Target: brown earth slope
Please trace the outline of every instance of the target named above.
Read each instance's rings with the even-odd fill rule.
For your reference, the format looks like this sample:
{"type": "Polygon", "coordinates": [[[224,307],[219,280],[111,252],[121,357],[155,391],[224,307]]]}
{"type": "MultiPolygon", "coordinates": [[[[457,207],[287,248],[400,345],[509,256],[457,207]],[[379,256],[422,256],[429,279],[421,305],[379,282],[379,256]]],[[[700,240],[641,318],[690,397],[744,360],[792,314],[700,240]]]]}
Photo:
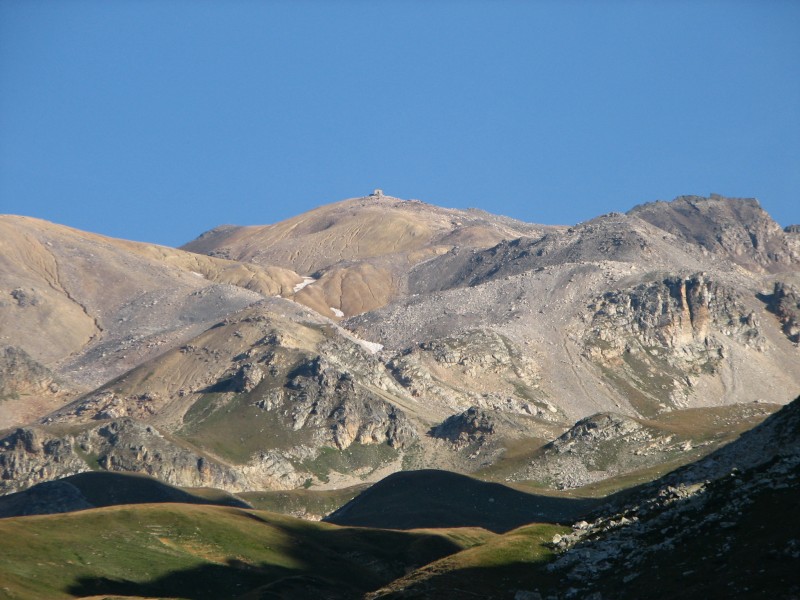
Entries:
{"type": "Polygon", "coordinates": [[[346,317],[382,306],[406,293],[405,276],[411,267],[456,247],[487,248],[504,239],[536,234],[553,228],[528,224],[476,210],[459,210],[442,208],[417,201],[406,201],[382,195],[376,195],[329,204],[273,225],[241,227],[225,226],[210,231],[184,246],[185,250],[260,265],[279,265],[316,280],[298,293],[295,299],[333,318],[340,310],[346,317]]]}
{"type": "Polygon", "coordinates": [[[37,414],[36,405],[48,406],[83,389],[91,389],[178,342],[192,337],[221,317],[270,295],[289,294],[301,278],[291,271],[282,268],[240,264],[163,247],[113,239],[30,218],[6,215],[0,217],[0,347],[14,347],[62,381],[60,396],[47,391],[50,382],[31,383],[21,396],[4,400],[0,428],[37,414]]]}

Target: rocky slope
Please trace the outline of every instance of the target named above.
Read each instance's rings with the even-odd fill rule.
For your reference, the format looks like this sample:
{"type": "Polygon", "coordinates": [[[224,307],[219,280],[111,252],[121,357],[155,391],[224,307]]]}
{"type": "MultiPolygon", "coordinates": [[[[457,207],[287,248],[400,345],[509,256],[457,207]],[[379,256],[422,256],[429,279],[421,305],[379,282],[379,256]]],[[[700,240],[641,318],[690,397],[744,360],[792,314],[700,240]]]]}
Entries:
{"type": "Polygon", "coordinates": [[[678,470],[605,508],[604,515],[590,522],[575,523],[572,534],[552,540],[562,554],[548,569],[569,582],[570,589],[558,597],[586,597],[591,594],[624,598],[638,598],[655,588],[660,590],[660,597],[735,597],[794,598],[800,591],[796,567],[800,556],[800,540],[797,535],[795,509],[800,486],[800,397],[733,443],[698,462],[678,470]]]}
{"type": "Polygon", "coordinates": [[[23,490],[35,484],[100,469],[110,471],[144,473],[169,484],[187,487],[211,487],[235,491],[245,489],[268,489],[299,486],[302,482],[281,465],[281,459],[266,455],[260,456],[259,462],[246,468],[239,469],[212,459],[185,445],[171,439],[152,427],[130,419],[121,419],[59,435],[46,430],[28,427],[18,429],[0,440],[0,475],[5,493],[23,490]]]}
{"type": "Polygon", "coordinates": [[[789,340],[796,344],[800,343],[800,290],[795,286],[781,282],[776,282],[771,294],[761,294],[759,297],[766,303],[767,309],[775,315],[779,320],[783,332],[789,340]]]}
{"type": "Polygon", "coordinates": [[[4,490],[21,489],[39,481],[100,467],[107,470],[145,472],[173,484],[188,486],[206,485],[233,491],[252,489],[287,489],[311,484],[319,486],[353,483],[431,459],[434,464],[457,465],[472,471],[503,450],[495,437],[548,437],[560,430],[551,419],[537,418],[532,407],[512,419],[508,414],[491,418],[497,425],[478,440],[464,423],[452,418],[454,405],[466,411],[472,398],[465,395],[460,406],[451,399],[417,398],[396,377],[393,362],[380,354],[379,347],[359,339],[300,305],[272,298],[229,317],[185,345],[168,352],[51,414],[45,421],[43,432],[53,432],[46,442],[28,444],[19,441],[35,430],[22,429],[0,442],[0,471],[4,490]]]}
{"type": "Polygon", "coordinates": [[[284,269],[268,269],[200,256],[172,249],[108,238],[30,218],[5,215],[0,218],[0,346],[15,346],[77,388],[93,388],[202,331],[225,315],[259,300],[266,294],[289,293],[301,277],[284,269]]]}
{"type": "Polygon", "coordinates": [[[620,476],[664,472],[678,465],[696,460],[718,447],[736,439],[739,434],[755,426],[778,409],[780,405],[755,403],[748,405],[671,411],[651,420],[631,417],[613,413],[599,413],[581,420],[559,437],[544,446],[531,457],[527,468],[520,468],[506,479],[512,481],[535,481],[557,489],[578,488],[620,476]]]}
{"type": "Polygon", "coordinates": [[[729,199],[713,194],[708,198],[693,196],[682,196],[669,203],[659,202],[644,204],[633,208],[629,213],[675,235],[681,240],[697,246],[703,251],[723,257],[749,270],[773,272],[795,271],[800,258],[797,241],[794,237],[785,235],[790,231],[782,230],[760,206],[755,199],[729,199]]]}
{"type": "MultiPolygon", "coordinates": [[[[474,333],[501,335],[523,351],[521,357],[536,368],[536,398],[552,403],[573,420],[600,411],[649,416],[676,408],[739,402],[798,388],[798,353],[792,338],[791,298],[771,301],[775,288],[789,290],[797,277],[797,257],[786,235],[777,225],[767,228],[768,240],[762,243],[758,227],[753,235],[760,248],[783,240],[786,253],[769,254],[779,275],[770,274],[760,265],[750,272],[728,258],[682,240],[678,234],[638,218],[634,215],[608,215],[563,231],[550,232],[537,239],[516,239],[483,251],[453,251],[413,268],[408,281],[417,295],[345,321],[345,325],[367,339],[375,340],[400,353],[410,353],[434,340],[474,333]]],[[[721,205],[736,204],[735,200],[708,199],[697,204],[721,205]]],[[[663,203],[650,209],[650,213],[669,209],[671,204],[663,203]]],[[[736,246],[741,256],[755,246],[736,246]]],[[[758,219],[769,218],[758,208],[758,219]]]]}

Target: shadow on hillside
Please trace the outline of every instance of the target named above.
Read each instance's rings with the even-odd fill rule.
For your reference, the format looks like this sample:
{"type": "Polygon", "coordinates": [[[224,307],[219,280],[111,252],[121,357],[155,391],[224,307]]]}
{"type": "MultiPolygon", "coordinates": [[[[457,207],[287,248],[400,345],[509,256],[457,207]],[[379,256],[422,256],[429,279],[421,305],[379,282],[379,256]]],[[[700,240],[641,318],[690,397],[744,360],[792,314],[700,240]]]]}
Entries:
{"type": "Polygon", "coordinates": [[[256,569],[245,565],[231,558],[225,565],[203,565],[196,568],[173,572],[163,577],[147,582],[141,582],[103,577],[81,577],[65,591],[77,597],[101,595],[136,596],[154,597],[163,596],[197,599],[220,597],[232,597],[258,586],[267,578],[278,579],[293,572],[289,570],[276,567],[268,568],[260,567],[256,569]]]}
{"type": "Polygon", "coordinates": [[[212,498],[206,498],[167,484],[144,474],[99,471],[82,473],[56,480],[38,484],[26,490],[0,497],[0,518],[41,514],[65,513],[96,507],[152,503],[177,503],[214,505],[250,508],[249,504],[234,496],[221,491],[212,498]]]}
{"type": "Polygon", "coordinates": [[[599,506],[602,500],[554,497],[522,492],[498,483],[486,482],[452,472],[436,470],[422,470],[396,473],[375,484],[323,520],[340,525],[406,530],[426,528],[479,527],[498,533],[503,533],[529,523],[572,523],[599,506]]]}
{"type": "Polygon", "coordinates": [[[713,480],[724,477],[734,469],[738,470],[750,468],[761,463],[767,463],[775,458],[778,454],[789,452],[792,447],[796,447],[800,438],[800,396],[765,419],[753,428],[744,432],[736,439],[694,462],[679,467],[654,480],[636,486],[621,490],[604,498],[603,507],[606,513],[621,510],[624,505],[638,503],[657,494],[659,490],[670,485],[689,485],[713,480]]]}
{"type": "Polygon", "coordinates": [[[535,562],[518,561],[492,566],[464,568],[436,573],[426,577],[414,573],[410,579],[400,580],[394,585],[390,584],[378,593],[372,594],[367,598],[378,600],[406,600],[411,599],[464,600],[479,598],[485,600],[506,600],[514,597],[518,591],[550,590],[564,588],[563,584],[546,570],[547,561],[535,562]]]}
{"type": "Polygon", "coordinates": [[[252,565],[230,558],[225,565],[209,564],[175,572],[148,582],[109,579],[105,577],[81,577],[65,591],[77,597],[91,596],[176,597],[192,600],[217,600],[238,597],[257,589],[258,593],[253,597],[264,598],[354,598],[366,591],[351,587],[342,581],[332,581],[295,570],[269,565],[252,565]]]}
{"type": "Polygon", "coordinates": [[[365,593],[379,588],[415,569],[461,550],[458,544],[442,536],[424,533],[342,528],[338,529],[319,529],[291,526],[281,526],[254,513],[244,513],[254,521],[254,529],[260,523],[280,530],[293,541],[281,554],[280,562],[300,565],[294,568],[262,562],[248,562],[246,557],[228,558],[224,564],[205,564],[172,572],[149,581],[114,579],[102,575],[102,564],[95,576],[82,576],[64,591],[77,597],[94,596],[177,597],[195,600],[237,598],[247,594],[246,598],[307,598],[348,599],[362,597],[365,593]]]}

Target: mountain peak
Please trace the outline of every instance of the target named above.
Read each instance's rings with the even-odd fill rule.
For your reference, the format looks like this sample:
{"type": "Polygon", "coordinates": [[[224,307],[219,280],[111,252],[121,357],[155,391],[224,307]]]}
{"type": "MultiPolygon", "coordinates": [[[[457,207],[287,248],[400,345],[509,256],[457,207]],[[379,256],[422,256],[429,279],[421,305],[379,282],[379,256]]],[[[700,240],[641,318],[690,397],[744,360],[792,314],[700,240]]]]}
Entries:
{"type": "Polygon", "coordinates": [[[747,269],[771,272],[779,272],[790,270],[800,262],[800,254],[787,238],[786,234],[764,209],[755,198],[729,198],[713,193],[709,197],[693,196],[681,196],[669,202],[659,201],[638,205],[627,213],[637,217],[673,234],[687,242],[700,246],[703,250],[716,253],[747,269]]]}

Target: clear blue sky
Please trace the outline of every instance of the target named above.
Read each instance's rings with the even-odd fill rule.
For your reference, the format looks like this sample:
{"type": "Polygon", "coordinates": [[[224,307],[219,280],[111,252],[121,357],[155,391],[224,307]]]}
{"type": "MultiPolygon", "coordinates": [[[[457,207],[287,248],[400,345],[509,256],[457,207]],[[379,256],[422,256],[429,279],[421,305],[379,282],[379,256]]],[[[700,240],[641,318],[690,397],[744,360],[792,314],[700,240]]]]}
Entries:
{"type": "Polygon", "coordinates": [[[26,214],[118,237],[179,246],[219,223],[256,224],[275,222],[324,203],[366,194],[378,186],[390,195],[454,207],[477,207],[533,222],[570,224],[610,211],[624,211],[641,202],[689,194],[757,197],[782,226],[800,221],[800,1],[764,1],[418,1],[0,0],[0,213],[26,214]]]}

